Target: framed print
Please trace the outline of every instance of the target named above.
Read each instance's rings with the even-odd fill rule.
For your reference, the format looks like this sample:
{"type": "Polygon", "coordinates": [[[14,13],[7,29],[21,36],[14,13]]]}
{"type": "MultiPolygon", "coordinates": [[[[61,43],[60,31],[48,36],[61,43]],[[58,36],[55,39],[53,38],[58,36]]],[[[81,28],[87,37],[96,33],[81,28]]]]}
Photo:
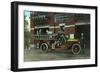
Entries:
{"type": "Polygon", "coordinates": [[[22,71],[39,70],[56,69],[69,68],[92,67],[97,66],[97,7],[95,6],[87,6],[75,5],[55,4],[42,3],[22,2],[12,2],[11,5],[11,70],[14,71],[22,71]]]}

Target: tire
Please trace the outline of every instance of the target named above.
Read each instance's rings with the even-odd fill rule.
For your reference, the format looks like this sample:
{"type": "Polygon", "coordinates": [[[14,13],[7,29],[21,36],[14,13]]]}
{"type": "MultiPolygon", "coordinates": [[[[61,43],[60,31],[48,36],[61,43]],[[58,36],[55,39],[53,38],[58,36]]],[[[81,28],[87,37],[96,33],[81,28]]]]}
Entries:
{"type": "Polygon", "coordinates": [[[43,53],[47,53],[48,51],[48,44],[46,43],[42,43],[40,47],[40,49],[43,53]]]}
{"type": "Polygon", "coordinates": [[[81,50],[81,48],[79,44],[76,43],[72,45],[72,53],[75,54],[79,54],[81,50]]]}

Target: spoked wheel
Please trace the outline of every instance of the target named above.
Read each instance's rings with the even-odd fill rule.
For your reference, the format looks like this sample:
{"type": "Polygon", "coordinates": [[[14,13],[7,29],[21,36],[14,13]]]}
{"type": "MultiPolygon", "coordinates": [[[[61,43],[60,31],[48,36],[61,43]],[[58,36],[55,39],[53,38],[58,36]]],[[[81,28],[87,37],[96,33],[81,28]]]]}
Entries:
{"type": "Polygon", "coordinates": [[[81,48],[79,44],[76,43],[72,45],[72,53],[75,54],[79,54],[81,50],[81,48]]]}
{"type": "Polygon", "coordinates": [[[45,53],[48,52],[48,44],[46,43],[42,43],[40,47],[40,50],[45,53]]]}

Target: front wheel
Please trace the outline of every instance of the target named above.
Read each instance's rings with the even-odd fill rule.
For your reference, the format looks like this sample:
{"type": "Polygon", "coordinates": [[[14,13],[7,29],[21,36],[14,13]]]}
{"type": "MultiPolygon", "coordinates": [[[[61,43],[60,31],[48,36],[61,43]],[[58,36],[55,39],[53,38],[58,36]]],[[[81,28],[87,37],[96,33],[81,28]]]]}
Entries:
{"type": "Polygon", "coordinates": [[[40,47],[40,50],[45,53],[48,52],[48,44],[46,43],[42,43],[40,47]]]}
{"type": "Polygon", "coordinates": [[[72,45],[72,53],[75,54],[79,54],[81,50],[81,48],[79,44],[76,43],[72,45]]]}

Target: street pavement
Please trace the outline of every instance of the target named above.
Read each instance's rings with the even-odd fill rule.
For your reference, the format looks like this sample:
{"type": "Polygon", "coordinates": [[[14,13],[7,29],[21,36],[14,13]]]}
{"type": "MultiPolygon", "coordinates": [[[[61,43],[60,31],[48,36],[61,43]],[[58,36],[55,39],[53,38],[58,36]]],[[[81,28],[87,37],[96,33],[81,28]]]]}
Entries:
{"type": "MultiPolygon", "coordinates": [[[[40,49],[33,49],[33,48],[29,50],[27,49],[24,50],[24,60],[25,62],[38,61],[45,61],[58,60],[68,60],[81,59],[89,59],[90,58],[90,54],[89,49],[84,49],[84,52],[79,53],[81,54],[75,55],[70,52],[62,51],[50,51],[46,53],[41,52],[40,49]]],[[[83,51],[83,50],[82,49],[82,51],[83,51]]]]}

